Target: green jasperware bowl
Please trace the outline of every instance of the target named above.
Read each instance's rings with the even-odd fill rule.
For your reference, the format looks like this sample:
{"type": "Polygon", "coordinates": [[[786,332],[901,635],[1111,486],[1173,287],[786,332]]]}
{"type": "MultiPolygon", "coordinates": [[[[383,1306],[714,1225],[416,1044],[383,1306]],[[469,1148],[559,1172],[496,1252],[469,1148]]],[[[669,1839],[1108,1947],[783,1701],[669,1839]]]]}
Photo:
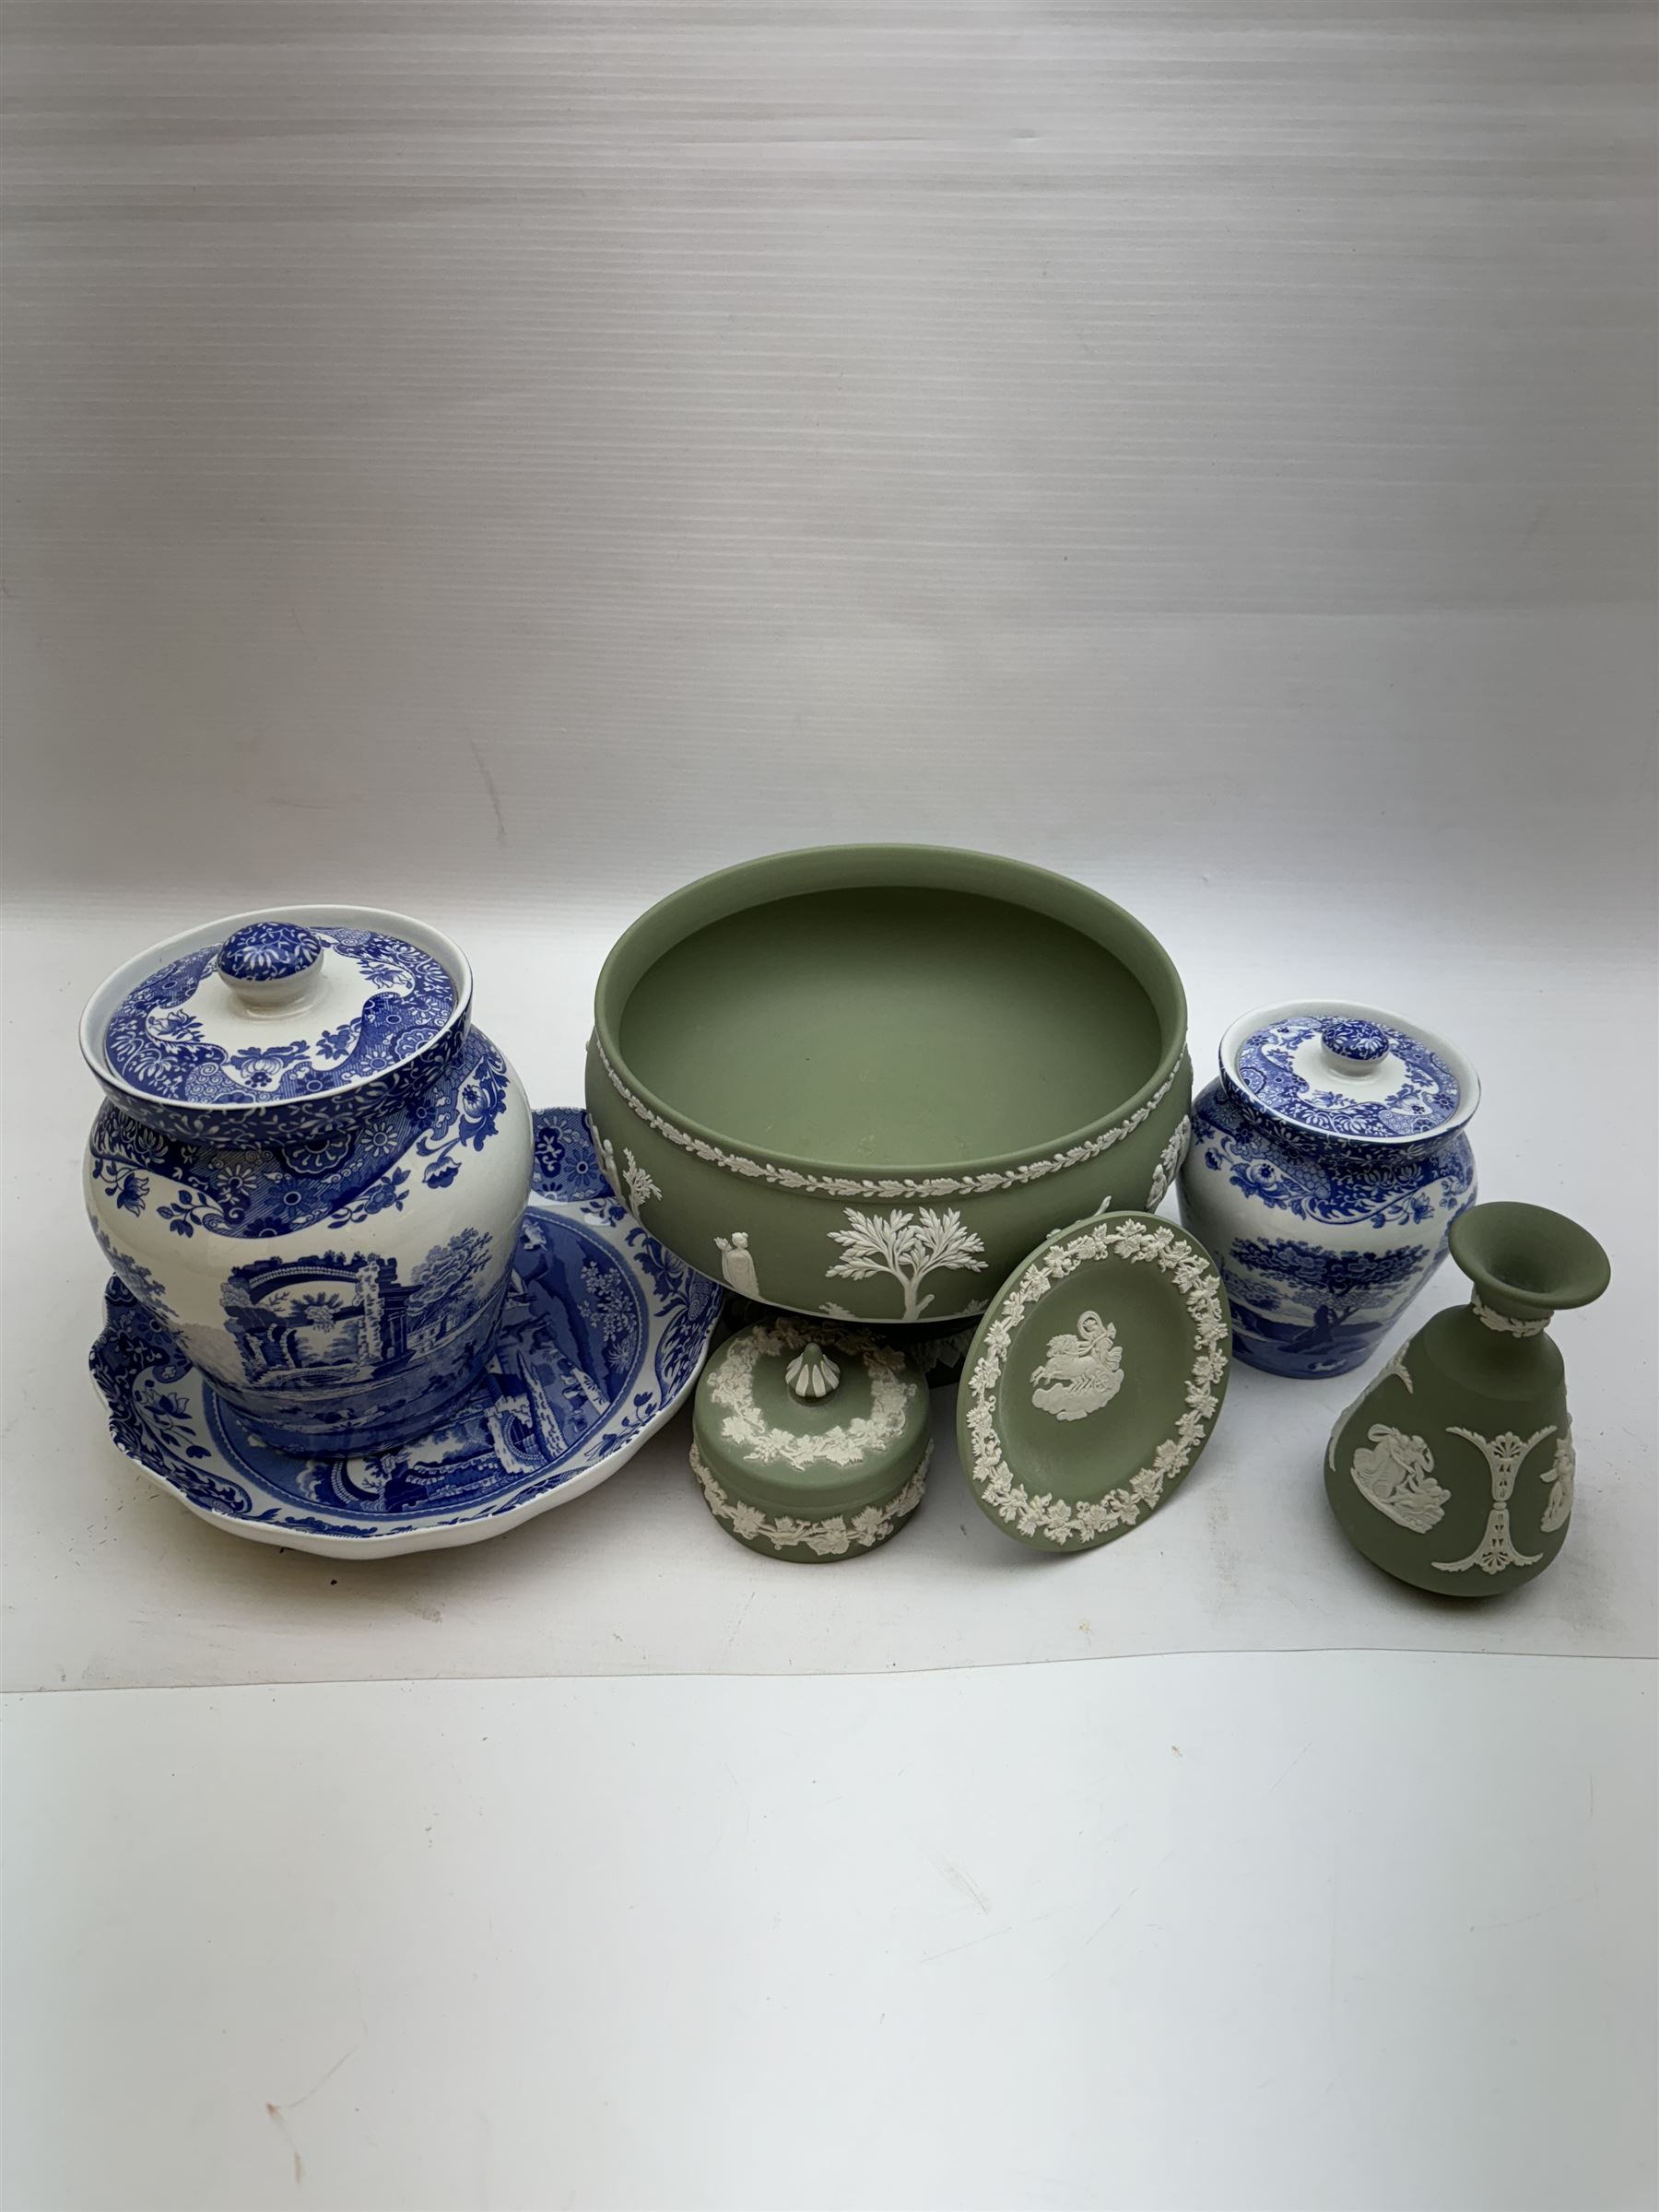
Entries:
{"type": "Polygon", "coordinates": [[[820,848],[767,857],[702,878],[651,908],[617,943],[599,977],[585,1089],[590,1118],[614,1185],[653,1236],[696,1268],[762,1304],[850,1321],[946,1326],[981,1312],[1011,1270],[1053,1230],[1099,1209],[1157,1206],[1188,1141],[1191,1085],[1183,987],[1162,946],[1125,911],[1083,885],[1019,862],[946,848],[872,845],[820,848]]]}

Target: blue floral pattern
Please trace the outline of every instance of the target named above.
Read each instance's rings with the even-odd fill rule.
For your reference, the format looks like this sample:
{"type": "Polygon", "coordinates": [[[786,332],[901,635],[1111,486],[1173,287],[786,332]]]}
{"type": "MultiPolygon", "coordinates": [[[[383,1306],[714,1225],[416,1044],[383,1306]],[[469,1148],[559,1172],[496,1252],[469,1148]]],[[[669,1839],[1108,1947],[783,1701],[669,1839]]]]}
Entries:
{"type": "Polygon", "coordinates": [[[702,1364],[723,1303],[722,1290],[665,1251],[611,1198],[563,1194],[589,1172],[559,1127],[538,1151],[537,1194],[525,1218],[498,1332],[480,1379],[429,1434],[384,1451],[329,1459],[287,1455],[204,1381],[173,1336],[116,1280],[106,1294],[106,1326],[92,1352],[92,1372],[108,1403],[113,1441],[185,1502],[226,1525],[258,1526],[277,1539],[394,1550],[466,1525],[480,1535],[549,1503],[578,1477],[619,1465],[688,1393],[702,1364]]]}
{"type": "Polygon", "coordinates": [[[265,982],[294,979],[313,966],[322,956],[323,943],[317,935],[302,926],[275,920],[251,924],[232,934],[219,948],[216,964],[219,972],[235,981],[265,982]]]}
{"type": "Polygon", "coordinates": [[[135,1107],[146,1126],[177,1145],[241,1150],[329,1137],[385,1112],[422,1117],[425,1100],[434,1087],[449,1079],[470,1053],[475,1032],[464,1019],[452,1021],[430,1045],[382,1076],[315,1097],[265,1103],[204,1107],[164,1100],[136,1093],[95,1069],[108,1100],[133,1119],[135,1107]]]}
{"type": "MultiPolygon", "coordinates": [[[[165,965],[129,993],[111,1018],[101,1042],[110,1069],[121,1085],[144,1096],[200,1108],[260,1100],[280,1102],[334,1090],[405,1065],[436,1039],[455,1011],[455,988],[441,962],[417,946],[372,930],[321,926],[314,932],[295,932],[357,967],[371,993],[354,1018],[320,1033],[232,1049],[206,1038],[191,1002],[224,956],[221,947],[204,947],[165,965]]],[[[287,947],[288,966],[268,966],[268,975],[293,972],[294,947],[287,947]]],[[[239,933],[229,950],[234,963],[235,947],[251,931],[239,933]]]]}
{"type": "Polygon", "coordinates": [[[535,1188],[546,1194],[571,1198],[620,1196],[611,1187],[600,1161],[585,1112],[572,1109],[540,1110],[535,1116],[535,1188]]]}
{"type": "Polygon", "coordinates": [[[1434,1146],[1332,1151],[1327,1147],[1263,1141],[1261,1119],[1222,1086],[1203,1092],[1194,1113],[1194,1142],[1206,1168],[1225,1176],[1234,1189],[1301,1220],[1379,1229],[1418,1226],[1462,1210],[1473,1196],[1475,1171],[1469,1142],[1460,1134],[1434,1146]]]}
{"type": "Polygon", "coordinates": [[[1427,1045],[1402,1030],[1359,1022],[1338,1023],[1317,1016],[1297,1015],[1282,1018],[1248,1038],[1237,1053],[1237,1080],[1261,1108],[1315,1134],[1372,1140],[1425,1139],[1454,1116],[1461,1103],[1460,1087],[1453,1072],[1427,1045]],[[1380,1063],[1386,1053],[1400,1065],[1403,1080],[1384,1098],[1353,1095],[1339,1087],[1321,1088],[1310,1079],[1304,1048],[1324,1042],[1336,1052],[1354,1051],[1355,1056],[1380,1063]]]}
{"type": "Polygon", "coordinates": [[[91,1163],[105,1195],[136,1217],[145,1213],[152,1176],[178,1187],[157,1212],[172,1233],[188,1238],[199,1230],[231,1237],[271,1237],[320,1223],[335,1230],[358,1226],[387,1208],[402,1212],[415,1170],[430,1188],[452,1182],[465,1147],[477,1151],[495,1134],[507,1096],[508,1072],[500,1053],[482,1032],[473,1029],[461,1072],[449,1074],[410,1109],[389,1107],[363,1117],[356,1125],[265,1147],[203,1147],[180,1143],[108,1103],[100,1111],[90,1140],[91,1163]]]}

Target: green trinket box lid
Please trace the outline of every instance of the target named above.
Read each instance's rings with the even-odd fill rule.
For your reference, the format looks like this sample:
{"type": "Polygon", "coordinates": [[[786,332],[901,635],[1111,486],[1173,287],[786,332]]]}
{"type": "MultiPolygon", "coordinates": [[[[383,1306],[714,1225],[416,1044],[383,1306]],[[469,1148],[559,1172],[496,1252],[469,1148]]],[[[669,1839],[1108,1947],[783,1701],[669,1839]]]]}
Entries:
{"type": "Polygon", "coordinates": [[[1230,1316],[1215,1261],[1189,1232],[1149,1213],[1124,1211],[1097,1216],[1051,1235],[1011,1277],[985,1313],[965,1363],[957,1411],[962,1465],[980,1505],[1007,1534],[1039,1547],[1063,1551],[1093,1547],[1136,1525],[1166,1499],[1204,1448],[1218,1418],[1230,1367],[1230,1316]]]}
{"type": "Polygon", "coordinates": [[[929,1394],[921,1368],[904,1352],[862,1331],[778,1313],[737,1332],[714,1351],[699,1382],[694,1401],[692,1465],[712,1511],[742,1541],[779,1556],[818,1559],[849,1556],[886,1539],[919,1503],[931,1449],[929,1394]]]}

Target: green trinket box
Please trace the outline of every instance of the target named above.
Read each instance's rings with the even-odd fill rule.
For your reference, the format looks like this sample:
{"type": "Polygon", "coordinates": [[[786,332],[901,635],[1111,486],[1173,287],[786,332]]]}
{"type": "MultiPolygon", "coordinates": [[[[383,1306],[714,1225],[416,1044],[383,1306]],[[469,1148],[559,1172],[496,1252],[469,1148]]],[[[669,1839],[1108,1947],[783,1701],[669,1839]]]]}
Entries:
{"type": "Polygon", "coordinates": [[[712,1512],[731,1535],[763,1555],[810,1564],[860,1556],[894,1535],[921,1502],[931,1453],[929,1394],[921,1369],[905,1353],[861,1331],[801,1323],[781,1312],[738,1331],[714,1351],[695,1395],[691,1466],[712,1512]]]}

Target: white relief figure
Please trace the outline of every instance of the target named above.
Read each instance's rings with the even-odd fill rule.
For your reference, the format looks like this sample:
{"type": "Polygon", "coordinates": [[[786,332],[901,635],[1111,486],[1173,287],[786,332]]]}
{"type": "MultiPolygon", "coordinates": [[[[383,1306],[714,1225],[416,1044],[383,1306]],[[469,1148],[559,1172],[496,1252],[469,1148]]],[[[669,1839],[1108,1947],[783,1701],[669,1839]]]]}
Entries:
{"type": "Polygon", "coordinates": [[[1491,1439],[1455,1425],[1447,1431],[1476,1445],[1488,1464],[1492,1477],[1492,1503],[1481,1542],[1465,1559],[1452,1562],[1432,1562],[1441,1571],[1460,1572],[1476,1566],[1490,1576],[1510,1567],[1536,1565],[1543,1555],[1523,1555],[1514,1547],[1510,1524],[1510,1501],[1521,1466],[1534,1447],[1557,1431],[1552,1424],[1524,1440],[1511,1431],[1491,1439]]]}
{"type": "Polygon", "coordinates": [[[1109,1192],[1103,1197],[1094,1210],[1094,1214],[1098,1217],[1108,1213],[1113,1209],[1113,1195],[1109,1192]]]}
{"type": "Polygon", "coordinates": [[[1062,1421],[1079,1420],[1110,1402],[1123,1385],[1123,1354],[1115,1340],[1115,1327],[1091,1310],[1080,1315],[1076,1334],[1062,1332],[1050,1338],[1044,1361],[1032,1371],[1033,1405],[1062,1421]]]}
{"type": "Polygon", "coordinates": [[[1163,1150],[1156,1166],[1147,1204],[1147,1210],[1156,1209],[1168,1192],[1189,1147],[1192,1134],[1190,1116],[1183,1116],[1163,1150]]]}
{"type": "Polygon", "coordinates": [[[629,1210],[637,1217],[641,1215],[644,1204],[651,1199],[662,1197],[663,1192],[647,1169],[638,1162],[631,1149],[625,1147],[622,1184],[629,1210]]]}
{"type": "Polygon", "coordinates": [[[722,1274],[726,1284],[751,1300],[763,1303],[755,1261],[749,1250],[747,1231],[735,1230],[729,1238],[717,1236],[715,1241],[721,1254],[722,1274]]]}
{"type": "Polygon", "coordinates": [[[1371,1450],[1361,1446],[1355,1453],[1350,1469],[1352,1479],[1364,1497],[1382,1514],[1414,1533],[1424,1534],[1440,1521],[1452,1493],[1433,1478],[1433,1457],[1426,1441],[1382,1423],[1370,1428],[1371,1450]]]}
{"type": "Polygon", "coordinates": [[[613,1194],[619,1198],[623,1195],[624,1185],[617,1162],[614,1146],[609,1138],[603,1135],[590,1121],[590,1129],[595,1140],[605,1175],[613,1194]]]}
{"type": "Polygon", "coordinates": [[[1542,1471],[1542,1478],[1552,1486],[1541,1524],[1543,1533],[1552,1533],[1563,1526],[1571,1516],[1574,1500],[1576,1465],[1575,1451],[1570,1430],[1563,1430],[1558,1437],[1556,1452],[1551,1465],[1542,1471]]]}
{"type": "Polygon", "coordinates": [[[850,1206],[844,1208],[850,1227],[827,1233],[844,1249],[841,1260],[826,1271],[829,1277],[863,1280],[880,1274],[893,1275],[903,1291],[902,1321],[916,1321],[934,1302],[934,1294],[919,1296],[921,1283],[931,1274],[941,1271],[984,1271],[983,1241],[965,1225],[957,1208],[893,1209],[885,1214],[864,1214],[850,1206]]]}

